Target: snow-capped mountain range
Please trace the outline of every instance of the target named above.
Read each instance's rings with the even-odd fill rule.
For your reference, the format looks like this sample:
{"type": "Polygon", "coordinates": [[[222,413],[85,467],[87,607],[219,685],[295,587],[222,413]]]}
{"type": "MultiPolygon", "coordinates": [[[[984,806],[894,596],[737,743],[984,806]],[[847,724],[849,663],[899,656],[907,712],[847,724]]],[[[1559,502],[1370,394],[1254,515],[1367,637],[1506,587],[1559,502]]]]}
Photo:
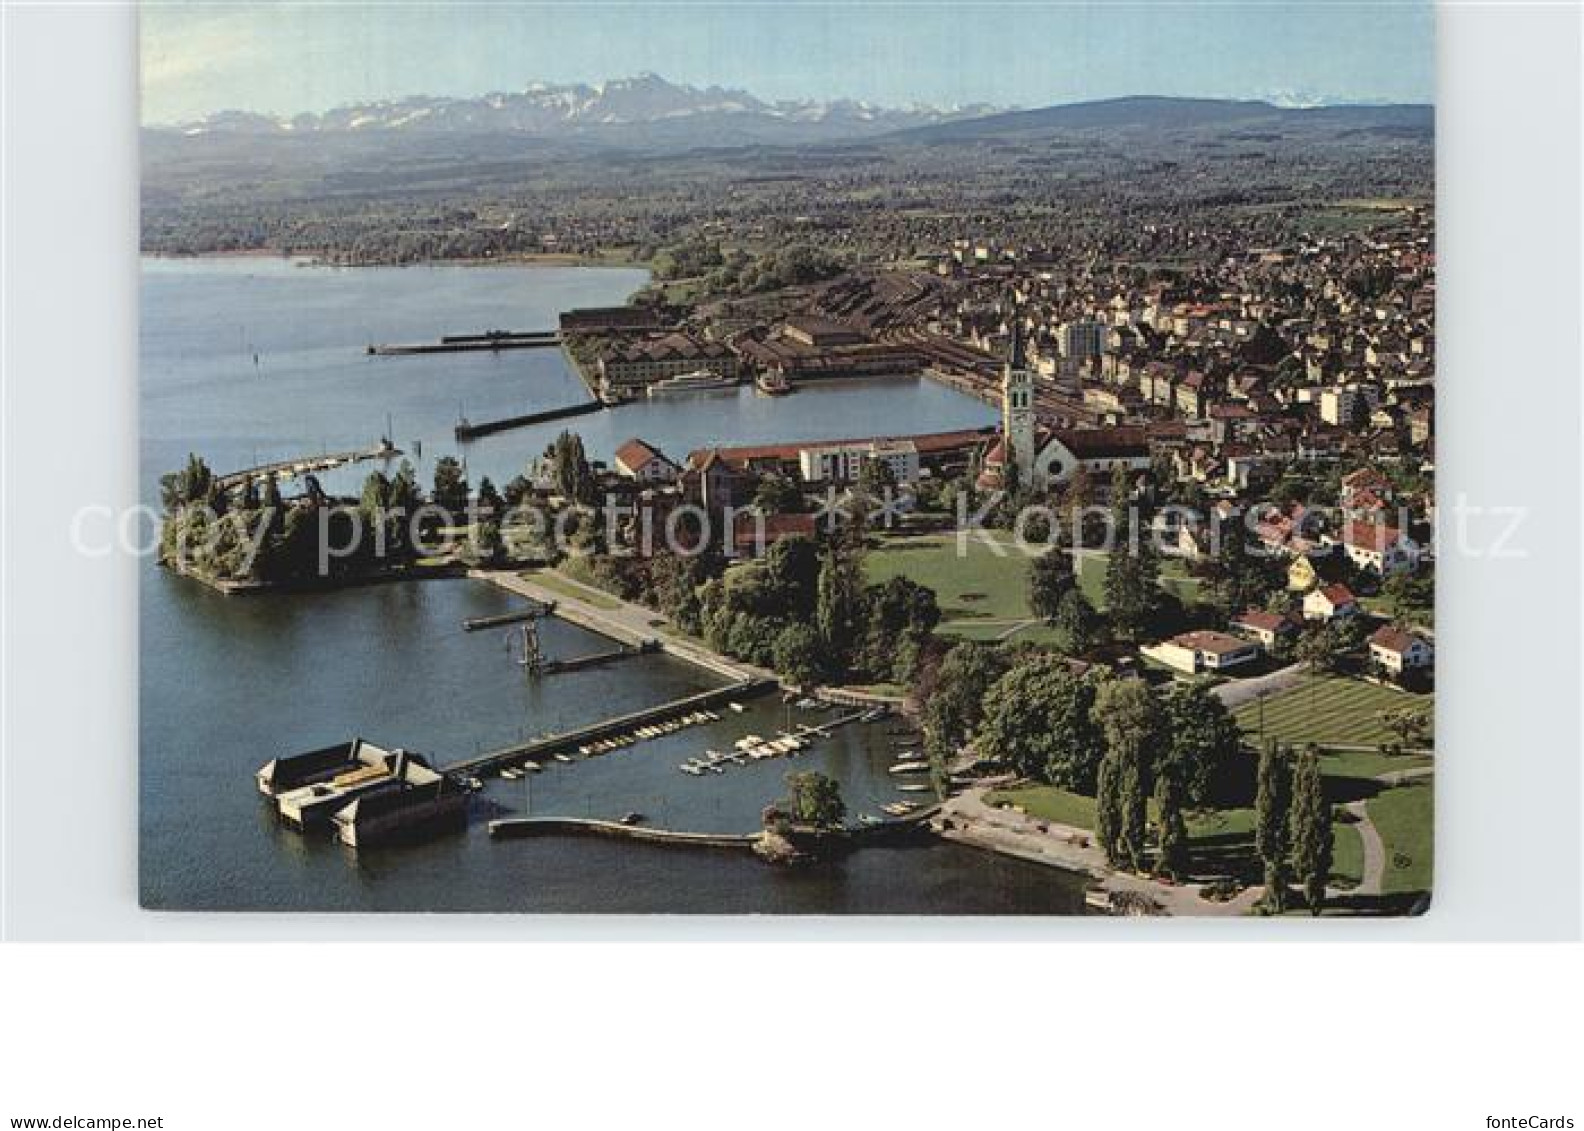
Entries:
{"type": "Polygon", "coordinates": [[[774,132],[779,125],[799,134],[812,132],[836,138],[980,117],[1001,109],[988,105],[943,108],[928,106],[884,107],[853,100],[767,102],[743,90],[675,84],[653,73],[596,84],[532,84],[519,92],[497,92],[473,98],[417,96],[283,117],[240,111],[226,111],[167,129],[193,136],[212,133],[251,134],[309,134],[392,131],[509,132],[548,137],[599,132],[604,129],[713,121],[774,132]]]}

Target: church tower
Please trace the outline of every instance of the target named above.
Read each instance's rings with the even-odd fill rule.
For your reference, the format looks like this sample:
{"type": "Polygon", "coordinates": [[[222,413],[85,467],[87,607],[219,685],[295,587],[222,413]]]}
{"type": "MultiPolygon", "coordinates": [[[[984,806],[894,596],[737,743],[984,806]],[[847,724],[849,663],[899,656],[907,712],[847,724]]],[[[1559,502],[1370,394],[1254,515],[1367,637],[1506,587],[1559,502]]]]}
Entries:
{"type": "Polygon", "coordinates": [[[1020,314],[1015,312],[1010,353],[1004,368],[1002,385],[1003,439],[1017,464],[1019,485],[1032,487],[1036,448],[1033,375],[1026,363],[1020,314]]]}

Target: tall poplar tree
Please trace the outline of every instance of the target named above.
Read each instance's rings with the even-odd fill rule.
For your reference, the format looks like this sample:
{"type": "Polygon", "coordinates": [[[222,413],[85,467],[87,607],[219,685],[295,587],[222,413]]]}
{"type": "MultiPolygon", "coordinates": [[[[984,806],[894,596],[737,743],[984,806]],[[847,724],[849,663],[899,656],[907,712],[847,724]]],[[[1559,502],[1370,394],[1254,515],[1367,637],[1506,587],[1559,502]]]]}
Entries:
{"type": "Polygon", "coordinates": [[[1317,750],[1312,744],[1298,758],[1294,775],[1291,809],[1292,860],[1296,879],[1301,884],[1307,905],[1314,916],[1320,914],[1333,861],[1333,834],[1317,750]]]}
{"type": "Polygon", "coordinates": [[[1174,880],[1181,880],[1187,872],[1189,863],[1188,837],[1184,812],[1187,790],[1183,780],[1182,765],[1168,761],[1157,770],[1154,795],[1157,804],[1159,836],[1156,869],[1158,873],[1174,880]]]}
{"type": "MultiPolygon", "coordinates": [[[[1115,793],[1115,851],[1107,854],[1113,863],[1124,862],[1134,871],[1144,870],[1148,801],[1155,754],[1162,734],[1162,711],[1154,695],[1141,680],[1111,680],[1100,687],[1096,700],[1096,715],[1106,737],[1106,754],[1102,764],[1105,789],[1115,793]]],[[[1103,803],[1109,806],[1114,804],[1108,799],[1103,803]]]]}
{"type": "Polygon", "coordinates": [[[1278,913],[1287,906],[1288,861],[1290,842],[1289,813],[1291,789],[1291,771],[1288,748],[1273,741],[1263,751],[1259,762],[1256,801],[1256,851],[1264,866],[1265,908],[1278,913]]]}

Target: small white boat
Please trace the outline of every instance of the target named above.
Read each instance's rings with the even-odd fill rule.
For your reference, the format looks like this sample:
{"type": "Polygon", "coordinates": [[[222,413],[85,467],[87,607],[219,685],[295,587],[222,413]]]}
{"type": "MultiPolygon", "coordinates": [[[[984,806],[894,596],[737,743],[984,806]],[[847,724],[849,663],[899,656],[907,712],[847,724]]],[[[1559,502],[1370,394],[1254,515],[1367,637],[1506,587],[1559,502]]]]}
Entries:
{"type": "Polygon", "coordinates": [[[564,763],[570,763],[574,760],[570,756],[560,753],[555,753],[554,758],[558,761],[564,763]]]}
{"type": "Polygon", "coordinates": [[[903,783],[896,786],[897,790],[908,792],[924,792],[932,788],[928,783],[903,783]]]}
{"type": "Polygon", "coordinates": [[[904,761],[892,765],[888,772],[894,775],[926,772],[930,769],[928,761],[904,761]]]}
{"type": "Polygon", "coordinates": [[[727,706],[735,713],[739,714],[745,712],[746,708],[741,704],[734,701],[732,702],[728,702],[727,706]]]}
{"type": "Polygon", "coordinates": [[[541,763],[534,761],[525,761],[521,768],[524,773],[540,773],[543,768],[541,763]]]}

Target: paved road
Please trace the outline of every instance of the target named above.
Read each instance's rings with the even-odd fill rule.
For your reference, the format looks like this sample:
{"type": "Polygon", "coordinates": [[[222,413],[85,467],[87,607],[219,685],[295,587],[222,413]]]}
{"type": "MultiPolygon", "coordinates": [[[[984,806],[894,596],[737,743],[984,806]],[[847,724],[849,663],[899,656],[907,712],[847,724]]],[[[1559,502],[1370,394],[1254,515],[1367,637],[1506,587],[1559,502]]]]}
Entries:
{"type": "Polygon", "coordinates": [[[1234,710],[1262,695],[1275,693],[1298,685],[1304,679],[1305,665],[1298,663],[1261,676],[1235,680],[1218,686],[1212,691],[1229,710],[1234,710]]]}
{"type": "Polygon", "coordinates": [[[1344,807],[1358,819],[1355,825],[1360,834],[1363,847],[1363,862],[1361,882],[1352,894],[1363,895],[1380,895],[1382,889],[1385,864],[1385,849],[1383,841],[1368,815],[1365,801],[1359,800],[1348,804],[1344,807]]]}

